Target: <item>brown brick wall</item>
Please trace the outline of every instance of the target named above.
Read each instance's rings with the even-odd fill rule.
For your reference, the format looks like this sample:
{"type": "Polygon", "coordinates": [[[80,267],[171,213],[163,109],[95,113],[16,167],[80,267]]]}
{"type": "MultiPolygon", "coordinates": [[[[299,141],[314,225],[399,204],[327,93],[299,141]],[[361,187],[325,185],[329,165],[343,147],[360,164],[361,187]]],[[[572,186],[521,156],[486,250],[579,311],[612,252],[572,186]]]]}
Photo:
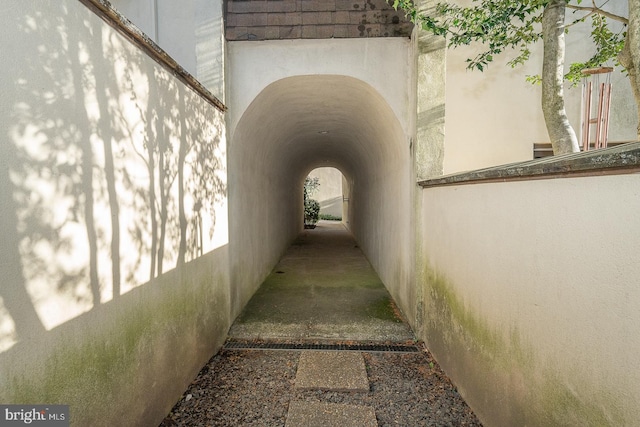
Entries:
{"type": "Polygon", "coordinates": [[[226,39],[230,41],[249,40],[295,39],[304,38],[321,39],[332,38],[393,37],[409,37],[414,26],[406,20],[402,11],[396,12],[385,0],[226,0],[226,39]]]}

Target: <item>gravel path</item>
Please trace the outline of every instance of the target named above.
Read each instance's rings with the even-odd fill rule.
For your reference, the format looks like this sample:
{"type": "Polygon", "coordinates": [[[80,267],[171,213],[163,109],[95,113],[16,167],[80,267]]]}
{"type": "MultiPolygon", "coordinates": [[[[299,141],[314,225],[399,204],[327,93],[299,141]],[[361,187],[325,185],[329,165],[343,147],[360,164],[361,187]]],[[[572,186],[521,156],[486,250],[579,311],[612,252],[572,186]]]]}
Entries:
{"type": "Polygon", "coordinates": [[[294,388],[295,378],[300,352],[285,350],[223,350],[213,357],[201,371],[163,422],[160,427],[181,426],[284,426],[290,401],[308,401],[370,406],[374,408],[379,426],[481,426],[479,421],[428,352],[424,349],[418,353],[363,353],[370,384],[370,393],[351,393],[324,391],[301,391],[294,388]]]}

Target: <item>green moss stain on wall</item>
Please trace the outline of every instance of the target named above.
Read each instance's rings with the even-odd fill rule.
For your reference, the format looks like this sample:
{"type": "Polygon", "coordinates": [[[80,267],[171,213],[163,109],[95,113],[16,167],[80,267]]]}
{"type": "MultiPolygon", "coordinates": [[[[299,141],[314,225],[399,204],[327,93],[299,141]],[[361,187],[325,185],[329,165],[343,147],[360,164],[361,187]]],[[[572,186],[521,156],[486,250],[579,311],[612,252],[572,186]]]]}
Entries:
{"type": "Polygon", "coordinates": [[[438,320],[431,319],[431,323],[436,322],[444,329],[452,332],[447,335],[448,339],[461,339],[464,347],[474,354],[480,354],[489,359],[495,364],[504,367],[512,365],[514,361],[520,366],[529,370],[533,368],[533,350],[521,347],[518,330],[510,330],[511,340],[505,341],[502,331],[492,330],[487,323],[470,310],[466,308],[460,298],[454,293],[453,289],[444,278],[438,276],[430,270],[426,276],[430,285],[427,298],[430,308],[434,313],[438,313],[438,320]]]}
{"type": "Polygon", "coordinates": [[[10,398],[12,402],[29,403],[51,403],[71,405],[71,418],[75,424],[82,423],[101,424],[98,420],[110,416],[107,412],[114,401],[114,395],[120,391],[132,388],[129,384],[136,382],[139,359],[144,350],[137,348],[159,333],[156,327],[147,315],[136,315],[123,318],[117,331],[94,333],[79,345],[72,340],[58,344],[44,364],[44,370],[34,378],[27,373],[14,378],[10,398]],[[96,403],[101,401],[105,402],[103,407],[96,403]]]}
{"type": "MultiPolygon", "coordinates": [[[[544,373],[544,379],[536,389],[536,394],[540,399],[540,407],[546,410],[544,414],[534,413],[530,414],[531,417],[546,416],[545,422],[549,425],[583,426],[588,427],[613,426],[627,426],[636,424],[639,420],[625,419],[620,406],[620,399],[614,397],[603,389],[599,390],[599,399],[595,401],[589,401],[581,397],[564,384],[560,378],[553,372],[544,373]]],[[[576,390],[584,391],[584,387],[577,387],[576,390]]]]}
{"type": "Polygon", "coordinates": [[[559,376],[553,365],[541,366],[545,361],[537,360],[535,348],[521,341],[519,331],[514,327],[507,333],[493,328],[470,308],[466,307],[446,278],[429,269],[425,269],[417,275],[423,279],[425,296],[424,337],[429,347],[460,389],[463,395],[484,422],[491,425],[563,425],[586,426],[613,426],[634,424],[633,420],[625,419],[614,396],[577,374],[572,376],[578,395],[559,376]],[[578,396],[597,396],[597,399],[582,399],[578,396]]]}
{"type": "MultiPolygon", "coordinates": [[[[181,393],[181,382],[190,381],[185,376],[185,369],[189,370],[188,375],[194,375],[200,367],[193,363],[204,363],[223,342],[228,324],[228,304],[215,288],[227,282],[222,278],[202,278],[196,285],[191,279],[184,279],[190,283],[175,282],[169,290],[147,290],[153,298],[148,301],[137,301],[122,308],[117,306],[126,295],[108,304],[117,314],[110,313],[108,318],[114,318],[111,324],[82,329],[86,335],[81,338],[62,336],[41,366],[14,373],[10,387],[2,393],[4,400],[19,403],[69,404],[72,425],[116,425],[123,414],[136,414],[143,419],[155,404],[162,406],[162,402],[148,402],[159,393],[181,393]],[[208,349],[210,354],[197,354],[198,347],[202,351],[208,349]],[[197,356],[204,359],[197,362],[197,356]]],[[[87,321],[100,321],[100,315],[87,321]]],[[[159,284],[151,283],[146,285],[152,287],[159,284]]]]}

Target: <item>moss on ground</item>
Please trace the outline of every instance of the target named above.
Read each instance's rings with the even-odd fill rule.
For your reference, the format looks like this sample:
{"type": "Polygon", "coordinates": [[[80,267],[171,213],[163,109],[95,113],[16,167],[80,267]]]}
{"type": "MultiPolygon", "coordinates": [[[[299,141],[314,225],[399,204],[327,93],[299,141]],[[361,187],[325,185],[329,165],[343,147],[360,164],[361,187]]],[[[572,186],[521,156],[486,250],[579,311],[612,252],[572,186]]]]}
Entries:
{"type": "Polygon", "coordinates": [[[369,304],[366,310],[366,314],[371,317],[385,321],[389,321],[397,323],[401,323],[404,321],[399,316],[398,311],[390,296],[386,296],[369,304]]]}

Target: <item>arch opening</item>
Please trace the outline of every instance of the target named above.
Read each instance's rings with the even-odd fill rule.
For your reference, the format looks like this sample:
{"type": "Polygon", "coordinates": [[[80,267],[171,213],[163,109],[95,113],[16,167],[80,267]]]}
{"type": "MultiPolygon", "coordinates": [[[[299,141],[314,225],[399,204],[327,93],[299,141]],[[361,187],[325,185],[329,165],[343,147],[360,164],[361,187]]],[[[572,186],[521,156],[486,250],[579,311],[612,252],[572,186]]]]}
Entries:
{"type": "MultiPolygon", "coordinates": [[[[333,167],[317,167],[308,174],[306,179],[315,180],[317,186],[314,191],[308,193],[310,198],[318,201],[319,205],[319,219],[326,220],[342,221],[347,216],[343,213],[348,210],[348,197],[344,193],[348,194],[348,183],[340,170],[333,167]]],[[[348,220],[344,222],[348,225],[348,220]]]]}
{"type": "Polygon", "coordinates": [[[411,235],[409,228],[411,212],[412,168],[409,138],[386,100],[371,85],[352,77],[336,75],[292,76],[275,82],[264,88],[247,108],[235,128],[230,130],[229,157],[230,258],[232,281],[232,304],[237,314],[303,228],[303,179],[317,167],[334,168],[340,172],[349,191],[349,208],[343,217],[363,251],[385,284],[404,279],[409,275],[409,260],[404,252],[411,235]]]}

